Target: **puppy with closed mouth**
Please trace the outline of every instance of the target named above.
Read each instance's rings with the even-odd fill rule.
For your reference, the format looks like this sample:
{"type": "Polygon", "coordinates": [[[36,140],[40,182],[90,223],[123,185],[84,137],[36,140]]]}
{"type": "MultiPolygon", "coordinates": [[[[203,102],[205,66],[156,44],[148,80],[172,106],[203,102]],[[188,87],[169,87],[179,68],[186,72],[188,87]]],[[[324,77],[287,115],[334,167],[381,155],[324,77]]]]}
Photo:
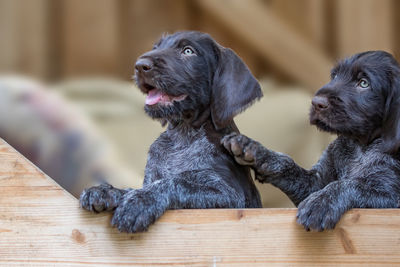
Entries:
{"type": "Polygon", "coordinates": [[[310,114],[310,122],[321,130],[336,134],[338,138],[330,144],[317,163],[310,170],[306,170],[297,165],[289,156],[269,150],[257,142],[245,136],[233,133],[223,138],[222,142],[226,149],[232,153],[238,163],[250,166],[255,170],[257,180],[263,183],[270,183],[282,190],[298,208],[297,221],[308,230],[317,230],[332,229],[347,210],[354,208],[399,208],[400,190],[400,162],[399,157],[400,135],[400,66],[393,56],[383,51],[370,51],[354,55],[341,61],[332,70],[330,82],[317,91],[313,99],[310,114]]]}
{"type": "Polygon", "coordinates": [[[85,209],[97,212],[115,209],[112,222],[121,232],[140,232],[145,230],[168,209],[195,208],[261,208],[260,196],[252,180],[249,167],[238,165],[220,144],[220,138],[231,132],[239,132],[232,118],[262,96],[260,86],[245,64],[233,51],[218,44],[207,34],[196,32],[179,32],[164,37],[156,43],[153,49],[139,57],[135,66],[135,79],[141,91],[146,94],[145,111],[150,117],[166,124],[167,128],[151,146],[148,155],[143,185],[142,189],[118,189],[106,184],[84,190],[80,198],[81,206],[85,209]]]}

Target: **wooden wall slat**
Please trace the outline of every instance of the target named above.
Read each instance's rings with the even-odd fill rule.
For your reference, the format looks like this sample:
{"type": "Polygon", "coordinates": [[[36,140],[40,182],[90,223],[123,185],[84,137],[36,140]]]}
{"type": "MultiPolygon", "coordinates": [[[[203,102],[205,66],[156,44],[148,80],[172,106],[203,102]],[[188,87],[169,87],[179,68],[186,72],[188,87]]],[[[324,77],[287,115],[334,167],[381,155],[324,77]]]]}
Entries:
{"type": "Polygon", "coordinates": [[[321,86],[329,80],[329,75],[332,62],[326,54],[316,46],[309,42],[298,33],[283,22],[274,12],[257,0],[243,2],[239,0],[226,0],[222,1],[204,0],[198,0],[197,4],[220,19],[221,23],[225,24],[235,31],[238,36],[247,41],[248,45],[256,51],[266,60],[270,61],[282,71],[288,74],[311,91],[315,91],[321,86]]]}
{"type": "Polygon", "coordinates": [[[117,75],[118,68],[119,34],[118,7],[119,1],[105,0],[87,0],[83,1],[77,0],[69,0],[62,3],[62,21],[61,30],[63,34],[63,44],[61,53],[63,65],[62,70],[63,76],[70,77],[96,74],[97,75],[107,74],[108,75],[117,75]]]}
{"type": "Polygon", "coordinates": [[[390,52],[394,52],[394,23],[393,19],[394,14],[393,9],[394,5],[392,0],[383,0],[379,1],[371,0],[338,0],[336,3],[336,19],[335,17],[337,32],[337,52],[339,57],[347,56],[359,52],[369,50],[385,50],[390,52]]]}
{"type": "Polygon", "coordinates": [[[203,10],[194,4],[192,8],[195,10],[191,19],[193,22],[191,28],[202,32],[206,32],[212,36],[218,43],[226,47],[233,49],[238,56],[245,62],[254,75],[259,76],[265,75],[266,68],[268,69],[268,73],[271,74],[275,71],[271,65],[267,63],[264,59],[260,58],[257,52],[249,48],[247,40],[245,40],[236,34],[235,30],[220,23],[219,18],[215,17],[214,15],[206,10],[203,10]]]}
{"type": "Polygon", "coordinates": [[[18,53],[19,61],[18,59],[19,68],[22,72],[31,74],[42,79],[46,79],[50,68],[49,63],[49,57],[48,53],[49,49],[48,22],[48,0],[39,0],[35,1],[25,0],[18,0],[18,6],[20,17],[20,22],[18,32],[18,43],[19,49],[18,53]]]}
{"type": "Polygon", "coordinates": [[[18,59],[18,48],[16,45],[18,42],[18,21],[16,16],[14,15],[18,13],[18,6],[16,1],[4,0],[0,0],[0,59],[0,71],[5,72],[14,71],[18,69],[17,63],[18,59]]]}
{"type": "Polygon", "coordinates": [[[328,6],[328,0],[298,0],[294,1],[290,0],[268,0],[268,7],[274,11],[283,21],[309,41],[323,49],[328,45],[326,43],[329,35],[328,28],[329,19],[328,14],[329,13],[328,6]]]}
{"type": "Polygon", "coordinates": [[[0,52],[0,71],[9,72],[18,72],[35,76],[44,79],[48,78],[49,67],[48,47],[49,43],[48,36],[47,18],[48,12],[47,13],[48,0],[39,0],[35,1],[23,0],[2,0],[0,3],[0,43],[1,47],[0,52]]]}

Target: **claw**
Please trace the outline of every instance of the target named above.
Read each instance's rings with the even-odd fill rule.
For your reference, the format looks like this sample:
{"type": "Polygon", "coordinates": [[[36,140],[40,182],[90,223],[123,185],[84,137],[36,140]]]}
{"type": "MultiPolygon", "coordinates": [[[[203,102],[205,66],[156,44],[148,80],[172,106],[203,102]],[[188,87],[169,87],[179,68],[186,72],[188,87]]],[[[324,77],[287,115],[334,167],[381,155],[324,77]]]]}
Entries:
{"type": "Polygon", "coordinates": [[[235,157],[236,156],[240,156],[242,153],[242,148],[237,139],[234,139],[231,144],[231,150],[235,157]]]}
{"type": "Polygon", "coordinates": [[[245,151],[244,156],[244,160],[249,162],[253,162],[254,160],[254,156],[253,152],[247,151],[245,151]]]}

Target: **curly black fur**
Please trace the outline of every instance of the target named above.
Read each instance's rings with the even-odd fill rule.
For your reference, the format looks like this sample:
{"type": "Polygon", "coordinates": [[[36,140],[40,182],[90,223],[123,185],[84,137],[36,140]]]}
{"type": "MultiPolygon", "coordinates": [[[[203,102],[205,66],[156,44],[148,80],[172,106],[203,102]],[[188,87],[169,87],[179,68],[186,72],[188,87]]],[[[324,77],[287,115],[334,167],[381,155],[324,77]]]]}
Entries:
{"type": "Polygon", "coordinates": [[[257,180],[263,183],[271,183],[285,192],[298,208],[297,221],[307,229],[321,230],[334,228],[344,213],[351,208],[395,208],[399,207],[400,191],[400,164],[399,157],[400,133],[400,66],[389,53],[381,51],[370,51],[354,55],[338,63],[332,72],[332,79],[315,94],[310,112],[310,122],[322,130],[337,134],[338,138],[330,144],[317,163],[310,170],[306,170],[297,165],[289,156],[269,150],[257,142],[236,133],[225,136],[222,141],[226,149],[232,153],[239,164],[251,166],[255,171],[257,180]]]}

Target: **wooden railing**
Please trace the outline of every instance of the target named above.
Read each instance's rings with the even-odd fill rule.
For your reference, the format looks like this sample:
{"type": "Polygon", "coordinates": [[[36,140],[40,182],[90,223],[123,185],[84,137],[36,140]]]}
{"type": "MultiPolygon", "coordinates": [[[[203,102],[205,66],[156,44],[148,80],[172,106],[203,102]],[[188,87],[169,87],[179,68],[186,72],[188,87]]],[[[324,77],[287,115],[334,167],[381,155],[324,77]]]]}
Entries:
{"type": "Polygon", "coordinates": [[[120,233],[109,225],[110,214],[93,214],[80,209],[77,199],[70,195],[3,141],[0,141],[0,265],[58,266],[83,265],[101,266],[124,265],[233,266],[244,266],[297,265],[312,266],[348,264],[355,265],[400,265],[400,210],[363,210],[359,209],[348,212],[333,231],[319,232],[307,232],[295,222],[296,209],[239,209],[182,210],[168,211],[147,233],[135,234],[120,233]]]}

